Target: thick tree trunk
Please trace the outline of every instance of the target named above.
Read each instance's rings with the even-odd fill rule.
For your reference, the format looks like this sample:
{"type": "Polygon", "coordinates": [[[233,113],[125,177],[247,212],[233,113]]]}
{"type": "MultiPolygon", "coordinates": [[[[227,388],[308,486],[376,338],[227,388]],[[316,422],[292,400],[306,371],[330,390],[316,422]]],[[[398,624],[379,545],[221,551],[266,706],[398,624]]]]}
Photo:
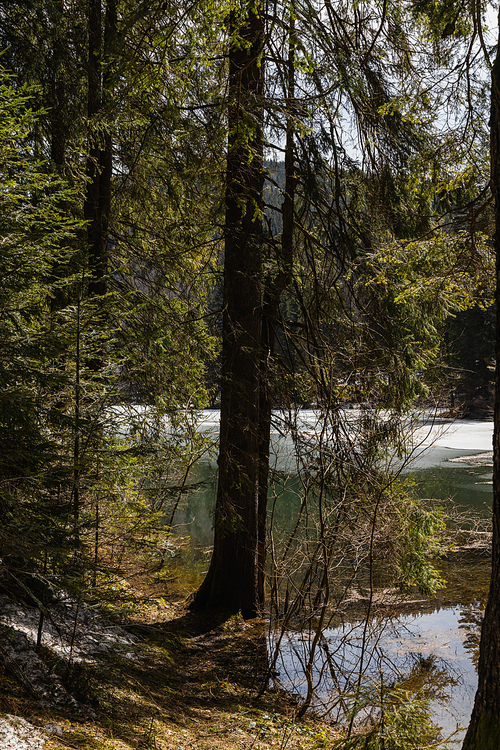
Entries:
{"type": "Polygon", "coordinates": [[[258,517],[258,582],[260,603],[264,604],[265,594],[266,547],[267,525],[267,511],[269,472],[271,417],[273,401],[273,386],[271,381],[270,364],[275,353],[276,328],[281,297],[291,278],[293,258],[293,238],[296,177],[294,163],[295,157],[294,128],[295,106],[295,27],[293,11],[290,15],[286,111],[287,119],[285,153],[285,190],[282,208],[283,222],[280,256],[278,260],[279,273],[268,286],[264,293],[262,331],[262,349],[260,395],[259,451],[260,457],[258,517]]]}
{"type": "Polygon", "coordinates": [[[209,607],[230,612],[241,611],[245,618],[254,617],[259,612],[258,560],[259,418],[261,310],[263,157],[263,94],[264,72],[262,54],[264,23],[262,7],[259,2],[247,5],[247,16],[243,20],[230,16],[228,143],[226,196],[223,340],[221,384],[221,413],[218,492],[216,501],[214,550],[209,571],[193,602],[193,608],[209,607]]]}
{"type": "Polygon", "coordinates": [[[493,482],[493,518],[492,571],[489,595],[481,633],[480,652],[478,668],[478,687],[471,719],[463,745],[463,750],[498,750],[500,746],[500,57],[498,53],[492,72],[490,134],[491,160],[491,184],[495,205],[495,228],[494,243],[496,254],[496,386],[493,447],[494,453],[493,482]]]}

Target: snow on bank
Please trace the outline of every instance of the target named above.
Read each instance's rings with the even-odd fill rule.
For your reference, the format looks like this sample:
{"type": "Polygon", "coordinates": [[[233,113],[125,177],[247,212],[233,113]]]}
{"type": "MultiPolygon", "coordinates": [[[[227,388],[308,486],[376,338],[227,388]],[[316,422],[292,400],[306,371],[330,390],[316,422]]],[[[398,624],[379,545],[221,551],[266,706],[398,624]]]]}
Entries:
{"type": "Polygon", "coordinates": [[[430,447],[443,448],[454,450],[490,451],[492,448],[493,422],[482,422],[470,420],[457,420],[442,422],[436,421],[421,425],[415,431],[413,442],[416,448],[426,448],[430,447]]]}
{"type": "MultiPolygon", "coordinates": [[[[0,746],[1,750],[44,750],[45,746],[45,740],[44,736],[39,729],[26,720],[18,716],[8,714],[0,717],[0,746]]],[[[43,727],[44,733],[61,736],[63,735],[63,727],[58,724],[48,724],[43,727]]]]}
{"type": "MultiPolygon", "coordinates": [[[[5,596],[0,598],[0,656],[5,664],[25,687],[43,705],[55,707],[85,716],[93,716],[93,711],[76,700],[68,692],[59,677],[51,671],[35,650],[40,614],[37,609],[11,600],[5,596]]],[[[97,612],[85,605],[79,606],[67,599],[51,606],[45,617],[42,638],[42,644],[58,654],[69,667],[73,662],[92,663],[99,657],[117,653],[124,658],[135,659],[134,646],[138,639],[123,629],[104,620],[97,612]]],[[[4,743],[0,733],[0,750],[11,747],[18,750],[18,746],[4,743]]]]}
{"type": "Polygon", "coordinates": [[[5,717],[0,718],[0,747],[4,750],[42,750],[45,746],[45,740],[39,730],[29,722],[20,717],[7,714],[5,717]]]}
{"type": "MultiPolygon", "coordinates": [[[[112,652],[119,652],[126,658],[134,658],[133,647],[138,639],[122,628],[105,621],[97,612],[86,606],[77,607],[70,599],[50,607],[48,615],[45,619],[41,644],[50,648],[64,659],[71,658],[71,662],[93,662],[97,656],[112,652]]],[[[0,623],[19,631],[25,635],[32,645],[36,643],[40,614],[38,609],[15,603],[7,597],[0,597],[0,623]]]]}

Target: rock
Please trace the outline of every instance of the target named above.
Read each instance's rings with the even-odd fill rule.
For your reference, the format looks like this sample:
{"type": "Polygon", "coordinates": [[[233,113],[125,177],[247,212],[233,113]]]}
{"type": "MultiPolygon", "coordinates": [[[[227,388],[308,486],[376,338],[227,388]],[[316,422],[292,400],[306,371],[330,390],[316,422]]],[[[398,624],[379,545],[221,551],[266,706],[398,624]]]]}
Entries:
{"type": "Polygon", "coordinates": [[[63,728],[61,725],[55,724],[48,724],[43,726],[43,728],[46,733],[61,736],[63,735],[63,728]]]}

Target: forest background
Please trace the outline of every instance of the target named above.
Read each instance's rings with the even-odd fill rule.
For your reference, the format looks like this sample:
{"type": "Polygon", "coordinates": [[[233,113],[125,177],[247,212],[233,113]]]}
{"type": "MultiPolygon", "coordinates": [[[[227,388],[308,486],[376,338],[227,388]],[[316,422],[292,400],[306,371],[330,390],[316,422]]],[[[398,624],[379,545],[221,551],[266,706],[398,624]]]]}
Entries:
{"type": "Polygon", "coordinates": [[[196,429],[199,408],[221,404],[219,474],[213,563],[192,604],[252,618],[267,606],[284,627],[300,614],[321,632],[354,580],[372,581],[377,561],[382,555],[397,586],[433,591],[441,582],[432,562],[440,514],[416,501],[389,468],[392,455],[403,456],[414,406],[470,417],[492,417],[494,358],[494,213],[490,189],[490,69],[497,47],[485,24],[487,4],[450,2],[278,3],[55,1],[0,3],[1,90],[0,427],[1,578],[4,592],[26,599],[40,611],[38,646],[50,600],[63,590],[78,598],[96,595],[119,574],[124,560],[139,552],[146,565],[162,564],[175,509],[189,488],[191,466],[214,447],[196,429]],[[311,510],[316,520],[305,547],[295,537],[282,543],[278,558],[267,503],[284,478],[270,466],[270,435],[272,427],[293,434],[303,498],[297,529],[311,510]],[[321,425],[314,439],[300,433],[296,409],[314,405],[321,425]],[[346,406],[364,407],[354,432],[346,406]]]}

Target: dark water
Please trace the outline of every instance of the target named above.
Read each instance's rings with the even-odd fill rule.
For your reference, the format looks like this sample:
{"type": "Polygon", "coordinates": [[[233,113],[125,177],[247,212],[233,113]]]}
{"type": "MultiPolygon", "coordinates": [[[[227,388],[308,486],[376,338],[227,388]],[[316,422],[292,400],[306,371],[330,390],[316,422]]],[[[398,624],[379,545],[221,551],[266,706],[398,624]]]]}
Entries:
{"type": "MultiPolygon", "coordinates": [[[[488,519],[491,513],[492,495],[491,468],[460,463],[443,462],[436,466],[410,469],[404,475],[414,480],[413,492],[415,496],[445,502],[473,517],[488,519]]],[[[192,470],[189,478],[191,485],[200,485],[188,494],[178,507],[174,520],[174,542],[181,543],[177,551],[183,566],[193,566],[199,574],[202,570],[213,540],[213,511],[215,503],[216,481],[216,467],[214,463],[199,462],[192,470]]],[[[292,476],[277,487],[279,497],[274,510],[274,522],[278,528],[286,528],[290,525],[301,502],[299,482],[292,476]]]]}
{"type": "Polygon", "coordinates": [[[431,498],[441,500],[451,499],[456,505],[484,516],[489,516],[491,512],[492,500],[492,487],[491,468],[460,464],[450,463],[446,465],[442,465],[423,469],[417,469],[411,473],[415,479],[416,496],[423,498],[431,498]]]}

